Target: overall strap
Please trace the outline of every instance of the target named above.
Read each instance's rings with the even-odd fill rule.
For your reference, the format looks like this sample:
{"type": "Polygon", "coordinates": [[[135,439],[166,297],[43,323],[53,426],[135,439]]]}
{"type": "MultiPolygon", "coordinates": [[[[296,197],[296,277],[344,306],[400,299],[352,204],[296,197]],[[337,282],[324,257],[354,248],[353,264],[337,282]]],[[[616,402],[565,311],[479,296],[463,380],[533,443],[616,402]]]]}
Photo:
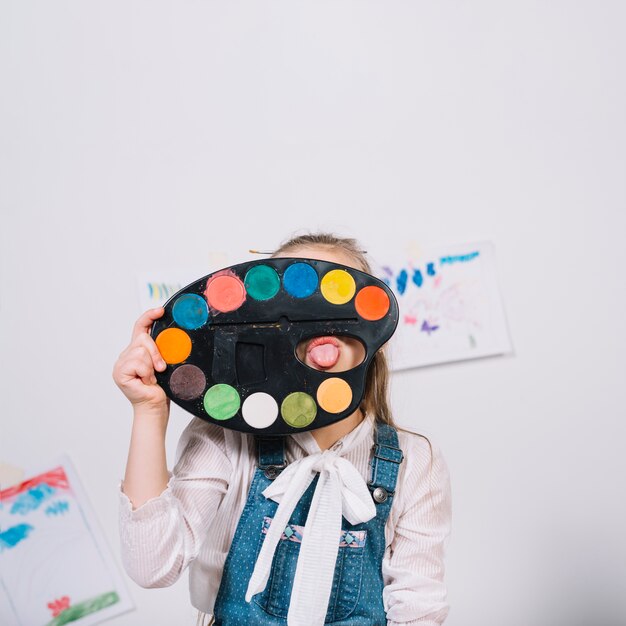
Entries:
{"type": "Polygon", "coordinates": [[[284,437],[281,436],[277,437],[256,437],[258,452],[258,468],[263,471],[266,477],[271,480],[275,479],[286,466],[284,447],[284,437]]]}
{"type": "Polygon", "coordinates": [[[400,464],[404,457],[400,448],[396,429],[387,424],[379,423],[376,426],[375,444],[371,464],[371,478],[368,484],[374,500],[379,504],[389,500],[394,496],[400,464]]]}

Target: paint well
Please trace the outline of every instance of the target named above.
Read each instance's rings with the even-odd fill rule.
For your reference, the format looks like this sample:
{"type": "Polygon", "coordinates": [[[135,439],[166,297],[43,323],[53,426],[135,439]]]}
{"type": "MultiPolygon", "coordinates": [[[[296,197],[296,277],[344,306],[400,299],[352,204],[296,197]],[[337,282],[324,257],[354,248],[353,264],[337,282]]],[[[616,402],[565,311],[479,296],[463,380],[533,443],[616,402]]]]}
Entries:
{"type": "Polygon", "coordinates": [[[278,292],[280,288],[280,279],[276,271],[271,267],[267,265],[257,265],[249,270],[246,274],[244,281],[245,288],[249,296],[254,299],[263,301],[273,298],[278,292]]]}
{"type": "Polygon", "coordinates": [[[323,381],[318,388],[317,395],[317,400],[322,409],[329,413],[339,413],[349,407],[352,401],[353,394],[350,386],[345,380],[335,377],[323,381]]]}
{"type": "Polygon", "coordinates": [[[361,317],[369,321],[379,320],[385,316],[389,310],[390,304],[388,294],[381,288],[377,286],[368,286],[361,289],[358,293],[355,300],[355,306],[358,313],[361,317]]]}
{"type": "Polygon", "coordinates": [[[317,411],[317,406],[314,399],[308,394],[304,392],[293,392],[284,399],[281,405],[281,414],[285,422],[292,427],[303,428],[311,424],[315,418],[317,411]]]}
{"type": "Polygon", "coordinates": [[[215,384],[205,394],[203,403],[206,411],[212,418],[222,421],[232,418],[237,412],[240,406],[240,398],[239,394],[235,388],[227,384],[215,384]]]}
{"type": "Polygon", "coordinates": [[[201,327],[208,321],[208,307],[205,299],[196,294],[183,294],[175,301],[172,311],[173,317],[178,326],[188,330],[193,330],[201,327]]]}
{"type": "Polygon", "coordinates": [[[205,293],[209,305],[216,310],[222,312],[229,312],[238,309],[243,303],[246,297],[246,293],[244,285],[240,278],[234,275],[219,275],[209,279],[205,293]]]}
{"type": "Polygon", "coordinates": [[[177,368],[172,374],[169,381],[169,385],[172,392],[176,397],[185,400],[191,400],[201,396],[206,386],[206,376],[199,367],[191,364],[186,364],[177,368]]]}
{"type": "Polygon", "coordinates": [[[298,262],[291,265],[286,269],[283,278],[283,285],[287,293],[297,298],[305,298],[313,294],[317,288],[319,280],[316,270],[307,263],[298,262]]]}
{"type": "Polygon", "coordinates": [[[157,337],[155,341],[161,355],[167,364],[177,364],[187,359],[191,352],[192,348],[192,343],[190,337],[185,331],[175,328],[169,328],[161,332],[157,337]]]}
{"type": "Polygon", "coordinates": [[[245,399],[242,406],[242,415],[247,424],[254,428],[260,429],[269,427],[275,421],[278,416],[278,405],[276,401],[270,394],[262,392],[258,392],[252,394],[245,399]]]}
{"type": "Polygon", "coordinates": [[[326,300],[333,304],[341,305],[350,301],[355,294],[356,288],[354,279],[350,273],[345,270],[337,269],[330,271],[322,278],[320,286],[322,294],[326,300]]]}

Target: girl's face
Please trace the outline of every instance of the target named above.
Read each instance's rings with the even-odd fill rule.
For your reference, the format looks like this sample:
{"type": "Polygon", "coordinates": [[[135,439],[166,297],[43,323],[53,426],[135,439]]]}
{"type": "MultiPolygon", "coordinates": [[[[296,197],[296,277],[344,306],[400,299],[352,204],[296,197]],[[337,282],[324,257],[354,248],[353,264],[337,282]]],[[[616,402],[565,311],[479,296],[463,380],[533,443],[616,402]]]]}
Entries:
{"type": "MultiPolygon", "coordinates": [[[[300,343],[295,350],[299,359],[308,366],[315,369],[332,372],[340,372],[350,370],[364,361],[365,357],[365,347],[360,341],[351,337],[335,335],[331,336],[320,336],[308,339],[300,343]]],[[[360,270],[355,264],[352,258],[341,250],[314,246],[307,246],[288,250],[277,255],[276,258],[288,257],[317,259],[340,264],[360,270]]]]}

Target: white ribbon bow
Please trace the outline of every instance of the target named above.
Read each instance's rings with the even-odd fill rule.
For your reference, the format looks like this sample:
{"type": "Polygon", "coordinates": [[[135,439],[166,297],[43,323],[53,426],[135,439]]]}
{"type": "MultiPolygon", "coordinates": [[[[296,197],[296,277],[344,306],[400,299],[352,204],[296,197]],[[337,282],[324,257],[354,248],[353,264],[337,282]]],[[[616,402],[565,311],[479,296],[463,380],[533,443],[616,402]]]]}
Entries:
{"type": "Polygon", "coordinates": [[[249,582],[245,598],[249,603],[254,595],[264,590],[268,580],[276,547],[298,502],[318,472],[320,476],[314,493],[304,529],[296,570],[287,620],[288,626],[323,626],[331,591],[335,565],[339,547],[342,514],[351,524],[366,522],[376,516],[376,509],[364,479],[352,463],[329,449],[303,458],[291,464],[263,491],[263,495],[279,503],[276,513],[268,530],[249,582]]]}

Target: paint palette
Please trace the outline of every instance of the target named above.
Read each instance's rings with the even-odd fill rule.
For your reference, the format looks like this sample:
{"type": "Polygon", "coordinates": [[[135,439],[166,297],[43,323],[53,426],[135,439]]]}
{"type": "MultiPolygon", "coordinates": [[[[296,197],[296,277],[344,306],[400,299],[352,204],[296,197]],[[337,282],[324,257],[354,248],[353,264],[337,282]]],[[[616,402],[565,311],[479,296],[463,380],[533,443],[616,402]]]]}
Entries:
{"type": "Polygon", "coordinates": [[[267,435],[281,435],[315,429],[343,419],[356,410],[364,397],[367,370],[376,352],[392,335],[398,323],[398,304],[392,292],[381,280],[359,270],[322,260],[294,258],[273,258],[238,264],[205,276],[184,288],[166,302],[164,316],[154,323],[150,333],[167,365],[165,372],[156,372],[157,380],[171,400],[197,417],[230,429],[267,435]],[[349,337],[360,341],[365,349],[365,359],[353,368],[339,373],[310,367],[298,358],[297,346],[310,338],[323,337],[349,337]]]}

